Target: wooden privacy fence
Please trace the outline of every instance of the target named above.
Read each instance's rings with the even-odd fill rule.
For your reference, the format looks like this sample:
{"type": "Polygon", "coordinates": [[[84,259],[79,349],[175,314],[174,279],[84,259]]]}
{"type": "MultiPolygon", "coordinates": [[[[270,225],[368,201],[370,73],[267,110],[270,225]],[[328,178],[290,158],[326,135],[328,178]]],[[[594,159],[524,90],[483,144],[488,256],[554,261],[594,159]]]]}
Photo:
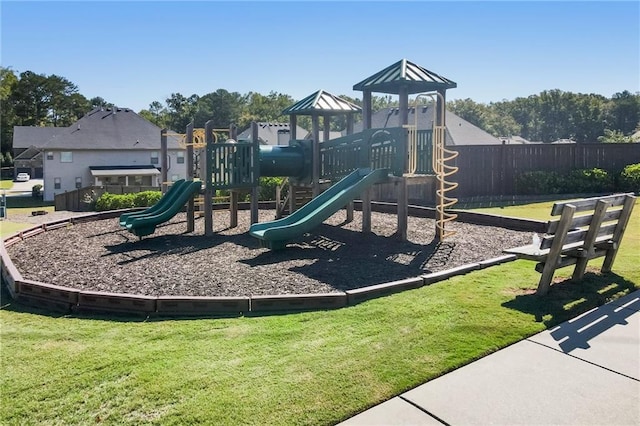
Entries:
{"type": "Polygon", "coordinates": [[[481,196],[517,195],[516,178],[521,173],[538,170],[551,171],[562,173],[575,169],[583,169],[600,168],[614,174],[619,173],[626,165],[640,163],[640,143],[610,144],[546,144],[524,145],[477,145],[450,147],[460,153],[453,163],[460,169],[451,179],[460,185],[452,194],[458,198],[481,196]]]}
{"type": "Polygon", "coordinates": [[[55,211],[88,211],[91,200],[95,200],[104,193],[118,194],[135,193],[146,191],[160,191],[160,187],[150,186],[134,186],[112,185],[107,185],[103,186],[90,186],[70,191],[55,195],[54,199],[55,211]]]}

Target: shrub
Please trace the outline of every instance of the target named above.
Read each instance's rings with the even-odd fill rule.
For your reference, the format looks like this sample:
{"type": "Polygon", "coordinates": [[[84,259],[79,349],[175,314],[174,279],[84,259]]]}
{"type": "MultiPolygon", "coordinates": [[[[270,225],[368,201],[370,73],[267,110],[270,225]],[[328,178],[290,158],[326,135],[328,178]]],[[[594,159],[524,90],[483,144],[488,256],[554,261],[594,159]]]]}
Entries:
{"type": "Polygon", "coordinates": [[[623,170],[620,175],[619,181],[620,189],[624,191],[632,191],[636,193],[640,193],[640,163],[635,164],[627,165],[623,170]]]}
{"type": "Polygon", "coordinates": [[[613,191],[614,187],[613,177],[608,174],[605,170],[597,168],[592,169],[585,169],[573,170],[563,177],[562,182],[562,188],[564,193],[596,193],[613,191]]]}
{"type": "Polygon", "coordinates": [[[33,185],[32,190],[32,196],[33,198],[37,198],[41,196],[42,195],[42,191],[43,185],[39,184],[35,184],[37,185],[33,185]]]}
{"type": "Polygon", "coordinates": [[[555,172],[541,171],[531,171],[520,174],[516,179],[516,190],[518,194],[529,195],[580,193],[599,193],[610,192],[615,189],[615,185],[613,177],[605,170],[597,168],[591,169],[576,169],[564,174],[559,174],[555,172]]]}
{"type": "MultiPolygon", "coordinates": [[[[276,188],[282,184],[285,178],[279,177],[260,177],[259,200],[264,201],[272,201],[276,199],[276,188]]],[[[283,196],[286,195],[286,186],[284,191],[283,196]]]]}
{"type": "Polygon", "coordinates": [[[163,194],[159,191],[144,191],[134,194],[134,203],[135,207],[144,207],[151,206],[155,204],[159,201],[163,194]]]}
{"type": "Polygon", "coordinates": [[[542,171],[531,171],[520,174],[516,179],[516,190],[518,194],[532,195],[553,194],[560,193],[560,184],[561,178],[556,172],[542,171]]]}
{"type": "Polygon", "coordinates": [[[96,201],[95,207],[96,211],[100,211],[122,209],[140,207],[148,207],[153,205],[158,202],[162,195],[160,191],[146,191],[138,193],[120,194],[103,193],[96,201]]]}

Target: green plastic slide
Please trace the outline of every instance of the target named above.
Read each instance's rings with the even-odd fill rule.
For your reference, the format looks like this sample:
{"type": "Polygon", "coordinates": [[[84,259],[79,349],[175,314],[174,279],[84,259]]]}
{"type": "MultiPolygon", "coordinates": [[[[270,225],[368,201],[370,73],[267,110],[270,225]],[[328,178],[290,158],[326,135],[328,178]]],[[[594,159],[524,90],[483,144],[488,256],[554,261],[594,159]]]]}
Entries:
{"type": "Polygon", "coordinates": [[[120,216],[119,221],[120,226],[125,227],[128,222],[134,218],[137,217],[149,216],[165,209],[169,205],[170,205],[182,186],[188,182],[184,179],[182,179],[175,182],[156,204],[144,210],[129,213],[125,213],[120,216]]]}
{"type": "Polygon", "coordinates": [[[188,200],[194,195],[200,192],[201,186],[201,181],[188,181],[177,189],[173,191],[176,195],[171,197],[171,201],[163,202],[163,207],[151,214],[147,215],[129,218],[126,222],[126,228],[131,232],[140,237],[152,234],[155,230],[156,226],[169,220],[177,214],[188,200]]]}
{"type": "Polygon", "coordinates": [[[360,195],[363,190],[376,183],[382,182],[388,178],[389,171],[385,169],[377,169],[372,171],[368,169],[358,169],[347,176],[323,193],[289,216],[275,221],[253,224],[250,229],[250,235],[260,240],[262,245],[272,249],[280,249],[285,247],[287,241],[311,230],[323,222],[349,202],[360,195]]]}

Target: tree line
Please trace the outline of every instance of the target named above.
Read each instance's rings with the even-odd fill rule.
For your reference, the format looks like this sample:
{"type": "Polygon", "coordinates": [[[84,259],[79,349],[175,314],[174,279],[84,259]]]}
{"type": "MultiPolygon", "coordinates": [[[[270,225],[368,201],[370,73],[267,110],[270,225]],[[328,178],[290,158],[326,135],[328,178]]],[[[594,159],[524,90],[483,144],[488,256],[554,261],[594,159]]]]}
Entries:
{"type": "Polygon", "coordinates": [[[578,143],[607,142],[631,142],[631,135],[640,129],[640,93],[633,94],[626,90],[615,94],[609,99],[601,95],[564,92],[560,90],[549,90],[525,98],[521,97],[512,100],[485,104],[477,103],[470,99],[456,100],[448,103],[447,108],[461,117],[497,137],[520,136],[530,141],[551,142],[561,139],[571,139],[578,143]]]}
{"type": "MultiPolygon", "coordinates": [[[[579,94],[557,90],[548,90],[525,98],[485,104],[468,99],[449,101],[446,108],[496,137],[518,135],[533,141],[550,142],[559,139],[572,139],[579,143],[592,142],[627,142],[640,123],[640,93],[620,92],[609,98],[594,94],[579,94]]],[[[0,67],[0,106],[1,110],[0,139],[3,165],[11,164],[13,126],[69,126],[95,107],[110,107],[115,106],[101,97],[88,98],[81,94],[75,84],[62,76],[40,74],[30,71],[18,73],[9,68],[0,67]]],[[[148,108],[137,113],[160,127],[182,132],[192,119],[196,127],[204,127],[205,121],[212,120],[216,128],[225,128],[234,122],[241,131],[253,121],[281,122],[289,119],[280,113],[296,101],[289,95],[273,91],[266,95],[254,92],[243,94],[220,89],[202,96],[194,94],[188,97],[175,92],[163,101],[152,101],[148,108]]],[[[372,105],[374,111],[389,107],[398,107],[398,102],[392,96],[373,96],[372,105]]],[[[343,117],[337,116],[331,120],[331,130],[343,130],[346,124],[343,117]]],[[[300,126],[310,131],[311,119],[303,116],[297,121],[300,126]]],[[[361,106],[361,99],[341,95],[344,99],[361,106]]]]}

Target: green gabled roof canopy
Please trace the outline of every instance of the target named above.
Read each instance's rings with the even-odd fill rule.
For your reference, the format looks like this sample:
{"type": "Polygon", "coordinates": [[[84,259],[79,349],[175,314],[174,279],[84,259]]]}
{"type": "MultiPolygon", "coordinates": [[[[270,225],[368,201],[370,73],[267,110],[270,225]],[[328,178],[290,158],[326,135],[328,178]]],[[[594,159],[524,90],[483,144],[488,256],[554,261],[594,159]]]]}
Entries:
{"type": "Polygon", "coordinates": [[[456,83],[446,78],[413,63],[404,58],[381,71],[354,85],[353,90],[363,91],[367,90],[373,92],[392,94],[399,94],[401,86],[407,87],[408,94],[433,91],[436,90],[453,88],[458,87],[456,83]]]}
{"type": "Polygon", "coordinates": [[[361,107],[323,90],[319,90],[291,106],[283,110],[282,114],[308,115],[321,114],[323,115],[332,114],[356,113],[361,111],[361,107]]]}

